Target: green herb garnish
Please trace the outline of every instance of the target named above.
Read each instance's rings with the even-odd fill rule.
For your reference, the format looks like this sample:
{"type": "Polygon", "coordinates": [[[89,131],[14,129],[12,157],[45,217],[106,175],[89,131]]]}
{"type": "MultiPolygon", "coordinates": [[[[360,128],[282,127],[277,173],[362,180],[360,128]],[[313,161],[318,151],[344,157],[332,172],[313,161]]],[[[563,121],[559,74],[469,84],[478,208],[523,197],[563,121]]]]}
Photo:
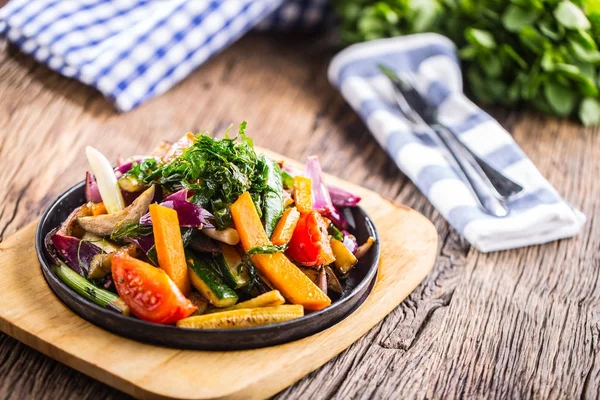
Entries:
{"type": "Polygon", "coordinates": [[[139,162],[134,161],[131,168],[126,172],[123,175],[120,179],[129,178],[134,178],[136,180],[145,184],[149,184],[152,178],[152,174],[157,170],[158,166],[158,162],[154,157],[144,159],[139,162]]]}
{"type": "Polygon", "coordinates": [[[186,149],[182,154],[163,166],[153,173],[159,183],[171,191],[187,188],[194,190],[195,194],[192,201],[206,208],[211,206],[211,202],[219,200],[226,204],[231,204],[243,193],[248,191],[252,194],[264,191],[265,181],[262,162],[255,152],[251,139],[247,138],[245,134],[246,122],[240,125],[238,137],[232,138],[214,139],[205,134],[196,135],[196,142],[186,149]]]}
{"type": "Polygon", "coordinates": [[[142,236],[148,236],[152,234],[152,225],[143,225],[139,223],[135,222],[126,222],[116,227],[114,231],[110,234],[110,239],[114,241],[121,242],[126,238],[134,238],[142,236]]]}
{"type": "Polygon", "coordinates": [[[194,194],[190,200],[211,212],[215,217],[215,226],[221,230],[231,226],[232,222],[229,206],[244,192],[250,192],[260,214],[265,193],[269,190],[267,185],[268,171],[264,159],[256,154],[252,140],[246,136],[246,121],[239,125],[238,135],[233,138],[213,139],[206,133],[196,135],[194,143],[178,156],[163,164],[145,160],[134,166],[130,173],[135,179],[146,184],[158,184],[169,192],[174,192],[184,188],[190,189],[194,194]]]}
{"type": "Polygon", "coordinates": [[[287,245],[280,246],[276,245],[265,245],[261,246],[256,246],[247,251],[248,256],[249,255],[266,254],[273,254],[281,252],[285,252],[286,248],[287,250],[287,245]]]}
{"type": "Polygon", "coordinates": [[[260,288],[261,284],[261,280],[257,273],[256,268],[252,262],[249,256],[245,255],[242,259],[242,261],[237,268],[240,275],[245,272],[248,276],[248,285],[243,288],[244,292],[251,293],[256,287],[256,289],[260,288]]]}
{"type": "Polygon", "coordinates": [[[281,171],[282,180],[284,189],[288,190],[293,188],[293,177],[288,173],[284,171],[281,171]]]}
{"type": "Polygon", "coordinates": [[[342,232],[335,226],[336,225],[330,224],[328,228],[328,233],[335,239],[339,241],[343,241],[343,236],[342,232]]]}
{"type": "Polygon", "coordinates": [[[146,255],[151,263],[155,266],[157,267],[159,266],[157,253],[155,244],[147,251],[146,255]]]}
{"type": "Polygon", "coordinates": [[[224,229],[232,225],[232,217],[230,209],[228,204],[224,203],[222,199],[218,199],[211,201],[212,209],[212,214],[214,215],[215,225],[218,229],[224,229]]]}

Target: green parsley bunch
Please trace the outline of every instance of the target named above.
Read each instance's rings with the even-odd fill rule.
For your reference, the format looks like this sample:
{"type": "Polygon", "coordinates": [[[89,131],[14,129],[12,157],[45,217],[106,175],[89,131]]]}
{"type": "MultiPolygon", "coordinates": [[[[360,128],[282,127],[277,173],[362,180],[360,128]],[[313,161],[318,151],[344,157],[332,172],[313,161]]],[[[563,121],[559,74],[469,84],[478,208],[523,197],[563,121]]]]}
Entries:
{"type": "Polygon", "coordinates": [[[560,116],[577,115],[584,125],[600,124],[600,84],[598,70],[600,63],[600,0],[334,0],[334,5],[341,19],[341,38],[347,44],[381,38],[421,32],[437,32],[447,36],[457,44],[464,67],[463,73],[475,98],[482,103],[496,103],[508,105],[529,104],[544,112],[560,116]]]}

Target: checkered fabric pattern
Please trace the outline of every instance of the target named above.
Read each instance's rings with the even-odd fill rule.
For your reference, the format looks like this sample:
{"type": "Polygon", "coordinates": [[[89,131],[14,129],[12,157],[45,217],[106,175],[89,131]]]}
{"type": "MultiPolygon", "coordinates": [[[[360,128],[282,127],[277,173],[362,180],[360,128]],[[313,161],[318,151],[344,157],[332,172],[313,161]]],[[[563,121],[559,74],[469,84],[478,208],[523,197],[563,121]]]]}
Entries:
{"type": "Polygon", "coordinates": [[[323,0],[173,0],[167,1],[133,0],[13,0],[0,10],[0,33],[23,52],[61,74],[97,88],[121,111],[128,111],[165,92],[213,55],[217,53],[263,21],[263,28],[315,27],[322,22],[328,4],[323,0]]]}
{"type": "Polygon", "coordinates": [[[334,19],[329,6],[329,0],[287,0],[278,8],[257,25],[257,29],[274,31],[283,30],[292,30],[310,31],[319,30],[331,25],[334,19]]]}

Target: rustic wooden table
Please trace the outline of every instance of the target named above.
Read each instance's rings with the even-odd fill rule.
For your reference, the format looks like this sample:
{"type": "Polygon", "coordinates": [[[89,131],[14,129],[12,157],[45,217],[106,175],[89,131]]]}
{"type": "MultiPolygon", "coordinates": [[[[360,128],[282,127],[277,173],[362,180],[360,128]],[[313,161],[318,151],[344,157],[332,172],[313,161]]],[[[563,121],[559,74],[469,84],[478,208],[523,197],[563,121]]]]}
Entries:
{"type": "MultiPolygon", "coordinates": [[[[317,37],[270,37],[252,34],[209,62],[168,93],[127,114],[119,114],[93,89],[62,77],[0,43],[0,241],[40,215],[57,195],[81,179],[86,166],[83,148],[91,143],[110,157],[144,153],[164,138],[174,140],[187,131],[209,130],[220,134],[231,123],[249,120],[249,131],[257,144],[301,161],[309,154],[319,154],[325,171],[364,186],[419,210],[436,224],[440,238],[439,256],[432,274],[394,312],[345,352],[280,394],[280,398],[405,398],[502,397],[567,398],[600,397],[600,285],[600,219],[598,214],[600,194],[600,131],[531,113],[498,111],[494,114],[562,195],[590,217],[583,233],[576,238],[524,249],[483,255],[462,241],[376,143],[361,121],[326,80],[326,64],[336,49],[317,37]]],[[[120,398],[126,395],[89,378],[0,333],[0,398],[120,398]]]]}

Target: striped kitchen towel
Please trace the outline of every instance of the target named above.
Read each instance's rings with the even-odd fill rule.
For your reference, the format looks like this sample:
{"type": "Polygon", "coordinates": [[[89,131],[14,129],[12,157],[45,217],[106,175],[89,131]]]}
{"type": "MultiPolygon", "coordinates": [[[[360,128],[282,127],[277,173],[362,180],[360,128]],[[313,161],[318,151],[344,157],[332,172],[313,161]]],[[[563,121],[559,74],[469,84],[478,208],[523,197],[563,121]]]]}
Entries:
{"type": "Polygon", "coordinates": [[[327,0],[168,0],[12,0],[0,10],[0,36],[4,36],[22,51],[61,74],[95,87],[121,111],[128,111],[169,89],[200,65],[261,22],[263,28],[280,29],[320,26],[326,18],[328,5],[327,0]]]}
{"type": "Polygon", "coordinates": [[[466,98],[462,91],[461,72],[454,45],[445,37],[435,34],[419,34],[404,37],[372,41],[351,46],[334,57],[329,68],[329,81],[337,87],[348,102],[359,114],[380,145],[384,148],[403,172],[409,177],[449,223],[480,251],[487,252],[534,245],[572,236],[580,232],[586,216],[565,202],[522,151],[509,134],[496,121],[466,98]],[[426,132],[419,132],[403,115],[394,101],[392,85],[377,67],[378,62],[394,67],[397,72],[410,71],[429,100],[438,107],[440,120],[455,130],[466,145],[487,162],[524,187],[523,192],[509,202],[510,214],[503,218],[492,217],[482,210],[469,187],[463,180],[447,151],[426,132]]]}

